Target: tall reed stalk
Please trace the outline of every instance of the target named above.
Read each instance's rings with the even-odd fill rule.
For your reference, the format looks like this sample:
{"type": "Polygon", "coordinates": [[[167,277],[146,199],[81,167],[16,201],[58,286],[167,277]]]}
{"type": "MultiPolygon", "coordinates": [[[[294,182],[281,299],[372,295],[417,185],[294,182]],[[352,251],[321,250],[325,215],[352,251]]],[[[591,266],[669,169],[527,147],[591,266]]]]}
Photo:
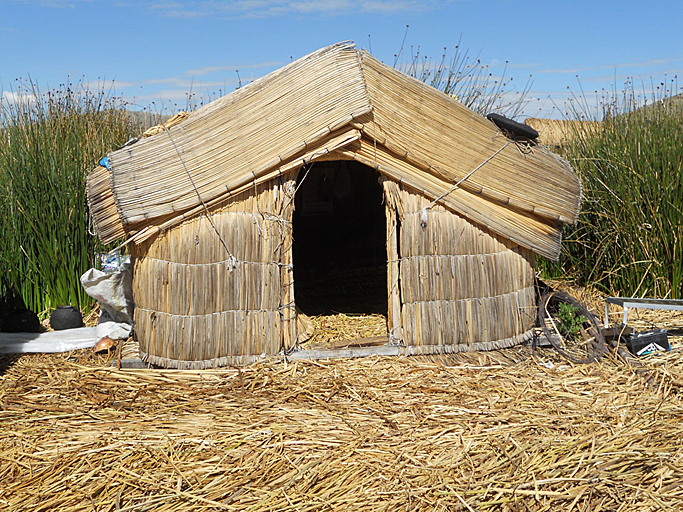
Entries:
{"type": "Polygon", "coordinates": [[[396,55],[395,67],[407,74],[424,82],[441,91],[458,99],[462,104],[480,114],[485,115],[494,112],[513,118],[519,116],[528,102],[527,98],[532,82],[530,76],[520,91],[516,89],[513,77],[507,75],[507,61],[500,75],[494,75],[489,65],[483,64],[479,58],[471,55],[468,49],[463,49],[460,40],[449,57],[448,47],[443,52],[438,62],[422,54],[420,48],[410,47],[410,55],[405,55],[403,46],[396,55]]]}
{"type": "Polygon", "coordinates": [[[85,191],[85,177],[98,159],[127,140],[136,132],[122,102],[103,90],[93,92],[82,83],[66,84],[43,94],[33,82],[4,98],[0,104],[0,305],[7,309],[16,308],[21,301],[30,309],[40,312],[60,304],[88,306],[91,302],[80,285],[79,276],[94,264],[98,248],[96,239],[89,233],[85,191]]]}
{"type": "MultiPolygon", "coordinates": [[[[601,129],[578,134],[563,152],[583,182],[584,200],[578,226],[566,229],[562,258],[559,265],[545,265],[546,271],[552,274],[564,273],[582,284],[592,284],[608,293],[617,295],[683,298],[683,95],[676,96],[677,84],[673,82],[654,89],[655,93],[646,96],[637,94],[630,82],[622,93],[603,96],[601,107],[603,117],[601,129]]],[[[572,111],[573,119],[587,119],[586,108],[572,111]]]]}

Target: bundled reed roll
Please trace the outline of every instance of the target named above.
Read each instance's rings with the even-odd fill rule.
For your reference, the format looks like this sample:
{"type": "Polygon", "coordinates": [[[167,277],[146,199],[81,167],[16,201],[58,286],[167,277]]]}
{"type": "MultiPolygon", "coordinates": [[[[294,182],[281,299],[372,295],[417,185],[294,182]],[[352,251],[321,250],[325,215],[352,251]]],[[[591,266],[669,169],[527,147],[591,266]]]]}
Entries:
{"type": "Polygon", "coordinates": [[[574,141],[596,133],[602,126],[602,122],[594,121],[558,120],[554,119],[536,118],[527,118],[524,123],[536,130],[539,134],[539,142],[545,145],[556,147],[563,146],[574,141]]]}
{"type": "Polygon", "coordinates": [[[113,240],[125,236],[125,231],[117,211],[115,201],[110,184],[110,172],[106,167],[98,166],[88,174],[86,187],[88,206],[96,229],[99,237],[104,240],[113,240]]]}

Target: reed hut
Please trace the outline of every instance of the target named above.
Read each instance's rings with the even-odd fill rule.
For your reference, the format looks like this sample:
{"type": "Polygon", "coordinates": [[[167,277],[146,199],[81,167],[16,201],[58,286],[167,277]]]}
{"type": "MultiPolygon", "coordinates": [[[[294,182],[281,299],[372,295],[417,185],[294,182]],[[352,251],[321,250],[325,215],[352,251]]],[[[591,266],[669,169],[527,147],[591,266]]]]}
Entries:
{"type": "Polygon", "coordinates": [[[100,238],[106,243],[122,240],[130,244],[133,264],[136,333],[142,357],[164,367],[196,368],[249,363],[263,356],[296,350],[302,327],[297,322],[297,306],[331,294],[325,278],[343,270],[375,269],[360,281],[369,289],[359,293],[383,297],[390,343],[403,354],[435,354],[509,347],[531,337],[535,314],[534,255],[558,258],[563,224],[577,221],[582,187],[568,164],[541,146],[507,138],[495,125],[447,95],[384,64],[349,43],[340,43],[314,52],[189,114],[181,122],[108,154],[108,168],[98,166],[88,177],[88,203],[100,238]]]}

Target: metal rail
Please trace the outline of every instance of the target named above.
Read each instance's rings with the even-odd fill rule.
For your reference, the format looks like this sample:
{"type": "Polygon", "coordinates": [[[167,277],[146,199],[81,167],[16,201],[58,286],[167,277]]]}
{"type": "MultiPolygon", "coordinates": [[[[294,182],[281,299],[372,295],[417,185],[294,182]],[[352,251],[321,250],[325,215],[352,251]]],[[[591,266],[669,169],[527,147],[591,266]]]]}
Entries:
{"type": "Polygon", "coordinates": [[[608,316],[609,304],[615,304],[623,307],[623,326],[627,325],[628,319],[628,313],[629,309],[645,309],[674,310],[683,311],[683,300],[671,299],[642,298],[624,297],[607,297],[605,300],[605,308],[604,327],[608,329],[609,325],[608,316]]]}

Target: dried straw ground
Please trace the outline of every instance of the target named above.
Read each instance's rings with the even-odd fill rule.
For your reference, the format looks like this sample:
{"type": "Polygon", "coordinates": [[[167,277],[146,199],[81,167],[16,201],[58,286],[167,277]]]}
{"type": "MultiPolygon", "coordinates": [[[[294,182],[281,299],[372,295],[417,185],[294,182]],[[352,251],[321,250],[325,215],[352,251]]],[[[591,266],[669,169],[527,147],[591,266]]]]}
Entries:
{"type": "MultiPolygon", "coordinates": [[[[588,366],[568,366],[555,359],[553,369],[537,363],[524,347],[487,355],[440,358],[374,358],[325,362],[267,362],[246,368],[203,371],[118,370],[105,366],[110,362],[85,351],[66,355],[31,355],[0,360],[0,506],[12,510],[163,510],[592,510],[680,510],[683,506],[683,394],[683,353],[676,351],[646,360],[656,385],[645,385],[645,377],[612,360],[588,366]]],[[[546,364],[552,356],[543,352],[540,357],[546,364]]]]}

